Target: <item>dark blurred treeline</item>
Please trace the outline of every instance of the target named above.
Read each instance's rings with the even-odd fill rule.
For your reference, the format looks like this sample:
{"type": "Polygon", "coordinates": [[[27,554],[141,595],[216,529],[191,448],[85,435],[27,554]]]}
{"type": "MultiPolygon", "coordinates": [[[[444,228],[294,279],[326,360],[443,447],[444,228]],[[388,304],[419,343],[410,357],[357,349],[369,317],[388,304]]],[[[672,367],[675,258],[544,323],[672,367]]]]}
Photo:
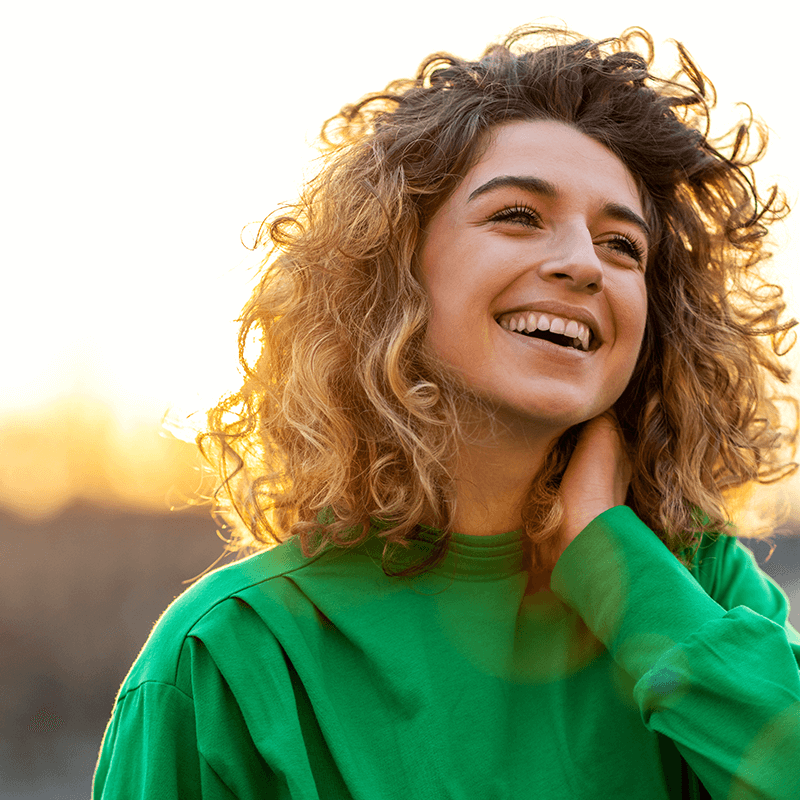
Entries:
{"type": "Polygon", "coordinates": [[[29,521],[0,510],[0,538],[3,556],[0,562],[0,678],[0,798],[87,798],[96,754],[118,688],[157,619],[169,603],[222,554],[224,548],[207,508],[160,513],[106,509],[78,502],[49,520],[29,521]],[[31,793],[40,782],[64,790],[59,795],[31,793]]]}

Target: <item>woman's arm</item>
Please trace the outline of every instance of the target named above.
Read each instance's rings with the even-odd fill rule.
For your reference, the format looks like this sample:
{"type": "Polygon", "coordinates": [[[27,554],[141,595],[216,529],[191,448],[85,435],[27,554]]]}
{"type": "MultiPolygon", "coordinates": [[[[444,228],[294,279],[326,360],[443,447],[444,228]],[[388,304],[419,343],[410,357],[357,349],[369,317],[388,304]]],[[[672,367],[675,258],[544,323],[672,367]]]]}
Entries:
{"type": "Polygon", "coordinates": [[[628,508],[620,505],[598,515],[565,549],[552,574],[551,589],[578,613],[619,664],[635,680],[634,695],[646,728],[669,736],[714,798],[749,798],[795,800],[800,794],[800,636],[787,622],[788,604],[782,592],[731,537],[722,537],[703,554],[706,566],[699,571],[714,596],[682,565],[650,529],[628,508]]]}

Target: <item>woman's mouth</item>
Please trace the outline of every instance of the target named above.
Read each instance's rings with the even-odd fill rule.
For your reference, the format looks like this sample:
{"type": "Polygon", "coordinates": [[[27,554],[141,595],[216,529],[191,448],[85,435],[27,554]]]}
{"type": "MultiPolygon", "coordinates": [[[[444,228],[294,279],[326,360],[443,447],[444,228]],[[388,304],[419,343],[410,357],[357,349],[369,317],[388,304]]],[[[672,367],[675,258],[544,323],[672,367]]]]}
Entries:
{"type": "Polygon", "coordinates": [[[541,312],[530,311],[526,312],[511,312],[500,315],[496,320],[499,325],[510,332],[545,340],[564,347],[568,347],[583,351],[588,351],[596,348],[596,339],[588,325],[579,321],[541,312]]]}

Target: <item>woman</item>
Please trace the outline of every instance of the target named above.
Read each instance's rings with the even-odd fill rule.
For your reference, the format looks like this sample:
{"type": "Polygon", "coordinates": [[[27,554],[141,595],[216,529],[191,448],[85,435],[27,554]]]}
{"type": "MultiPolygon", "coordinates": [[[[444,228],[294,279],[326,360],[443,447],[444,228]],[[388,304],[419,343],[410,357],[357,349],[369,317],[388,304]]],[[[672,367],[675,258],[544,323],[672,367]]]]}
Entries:
{"type": "Polygon", "coordinates": [[[758,277],[767,225],[788,210],[776,190],[762,202],[749,167],[763,154],[763,136],[749,155],[750,134],[764,132],[751,119],[715,146],[705,128],[714,90],[680,45],[681,72],[669,82],[650,75],[652,40],[640,29],[597,44],[565,32],[519,29],[475,63],[437,54],[423,63],[417,76],[346,107],[322,129],[326,164],[296,204],[266,226],[274,247],[241,322],[242,389],[211,412],[201,445],[224,477],[217,498],[233,530],[231,547],[261,552],[204,577],[166,610],[121,688],[98,761],[94,798],[677,798],[793,798],[800,795],[800,635],[787,623],[788,600],[731,533],[728,509],[751,484],[784,477],[797,431],[784,429],[770,384],[789,380],[778,353],[787,330],[780,290],[758,277]],[[249,365],[243,351],[254,330],[260,334],[260,357],[249,365]]]}

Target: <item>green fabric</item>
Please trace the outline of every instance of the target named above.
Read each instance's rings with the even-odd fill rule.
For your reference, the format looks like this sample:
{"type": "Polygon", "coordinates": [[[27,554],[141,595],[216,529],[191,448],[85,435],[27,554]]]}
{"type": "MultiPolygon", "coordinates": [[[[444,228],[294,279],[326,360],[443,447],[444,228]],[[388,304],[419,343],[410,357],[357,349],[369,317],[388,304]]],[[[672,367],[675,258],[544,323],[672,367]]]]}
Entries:
{"type": "MultiPolygon", "coordinates": [[[[788,603],[784,592],[760,571],[750,552],[733,537],[705,537],[690,573],[628,507],[616,507],[599,516],[568,546],[552,574],[551,590],[528,595],[522,533],[477,537],[455,534],[444,565],[418,578],[388,578],[380,568],[382,541],[376,534],[357,550],[331,550],[306,560],[295,540],[209,574],[178,598],[161,617],[122,686],[100,751],[93,798],[316,800],[491,800],[531,798],[658,800],[688,796],[679,751],[714,798],[797,800],[800,794],[800,635],[787,623],[788,603]]],[[[424,530],[414,552],[431,548],[437,532],[424,530]]]]}

